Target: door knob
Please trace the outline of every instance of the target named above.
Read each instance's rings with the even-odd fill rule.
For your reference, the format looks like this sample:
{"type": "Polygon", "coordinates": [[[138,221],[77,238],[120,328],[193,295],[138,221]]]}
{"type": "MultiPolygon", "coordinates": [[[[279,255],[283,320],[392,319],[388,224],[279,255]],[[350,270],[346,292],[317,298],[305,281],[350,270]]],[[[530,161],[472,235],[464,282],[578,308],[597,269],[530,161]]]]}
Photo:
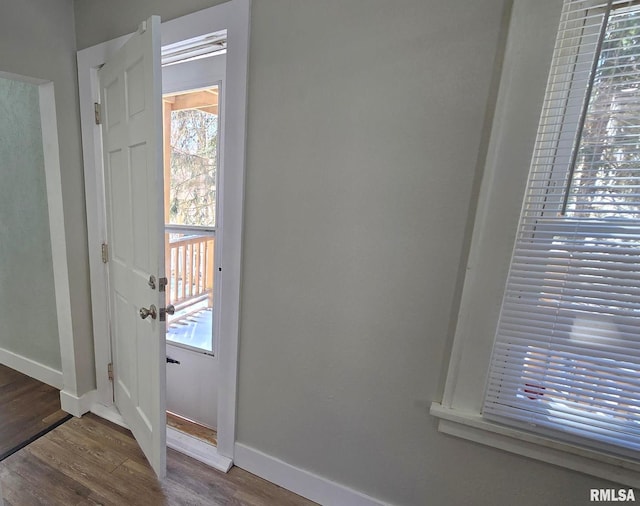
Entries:
{"type": "Polygon", "coordinates": [[[160,308],[160,321],[162,322],[166,321],[166,315],[172,315],[175,313],[175,309],[174,305],[170,304],[167,304],[166,308],[160,308]]]}
{"type": "Polygon", "coordinates": [[[139,309],[139,314],[142,319],[146,319],[149,315],[153,319],[157,319],[157,309],[155,305],[151,305],[148,309],[143,307],[139,309]]]}

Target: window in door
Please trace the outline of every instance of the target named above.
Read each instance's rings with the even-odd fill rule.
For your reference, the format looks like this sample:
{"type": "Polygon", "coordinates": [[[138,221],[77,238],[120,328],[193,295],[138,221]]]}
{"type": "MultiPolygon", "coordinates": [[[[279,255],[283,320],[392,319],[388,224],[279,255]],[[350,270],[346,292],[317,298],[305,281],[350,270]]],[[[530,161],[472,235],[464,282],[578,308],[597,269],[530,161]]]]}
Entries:
{"type": "Polygon", "coordinates": [[[219,98],[220,86],[216,85],[204,89],[165,95],[163,99],[164,138],[165,218],[165,253],[168,284],[166,288],[168,302],[175,306],[175,313],[167,318],[167,338],[169,342],[213,354],[213,318],[215,273],[214,266],[215,242],[216,238],[217,184],[219,154],[219,98]]]}

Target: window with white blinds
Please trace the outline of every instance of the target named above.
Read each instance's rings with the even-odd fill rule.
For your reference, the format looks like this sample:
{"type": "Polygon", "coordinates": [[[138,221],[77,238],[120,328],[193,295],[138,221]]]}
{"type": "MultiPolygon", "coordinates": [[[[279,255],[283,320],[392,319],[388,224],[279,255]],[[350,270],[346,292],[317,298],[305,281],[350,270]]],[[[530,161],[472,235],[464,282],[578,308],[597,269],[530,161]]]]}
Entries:
{"type": "Polygon", "coordinates": [[[640,3],[625,1],[565,0],[528,182],[493,351],[483,412],[485,418],[637,458],[640,447],[640,3]]]}

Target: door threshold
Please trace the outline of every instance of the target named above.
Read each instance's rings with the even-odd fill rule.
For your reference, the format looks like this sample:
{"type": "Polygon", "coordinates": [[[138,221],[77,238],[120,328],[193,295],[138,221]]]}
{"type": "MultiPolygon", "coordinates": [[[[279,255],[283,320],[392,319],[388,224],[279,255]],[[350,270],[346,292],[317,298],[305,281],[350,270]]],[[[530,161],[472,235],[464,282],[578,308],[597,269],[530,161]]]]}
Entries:
{"type": "Polygon", "coordinates": [[[233,462],[230,458],[219,454],[216,446],[178,430],[168,425],[166,430],[167,436],[167,447],[173,449],[220,471],[227,473],[232,466],[233,462]]]}
{"type": "Polygon", "coordinates": [[[167,426],[175,429],[186,434],[201,440],[213,446],[217,446],[217,431],[208,427],[177,414],[167,410],[167,426]]]}
{"type": "MultiPolygon", "coordinates": [[[[184,454],[217,470],[227,473],[234,463],[232,459],[218,453],[217,447],[201,440],[179,431],[167,425],[166,432],[166,441],[167,447],[184,454]]],[[[106,406],[96,401],[92,406],[90,411],[95,414],[124,428],[129,429],[129,427],[124,420],[117,409],[114,405],[106,406]]]]}

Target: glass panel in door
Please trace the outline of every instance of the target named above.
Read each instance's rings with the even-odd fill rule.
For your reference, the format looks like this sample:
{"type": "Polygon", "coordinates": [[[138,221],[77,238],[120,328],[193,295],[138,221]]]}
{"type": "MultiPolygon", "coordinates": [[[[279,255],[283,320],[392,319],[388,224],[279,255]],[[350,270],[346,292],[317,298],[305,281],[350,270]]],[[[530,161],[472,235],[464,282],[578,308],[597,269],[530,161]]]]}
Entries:
{"type": "Polygon", "coordinates": [[[217,181],[219,130],[218,98],[219,86],[214,86],[204,89],[163,96],[165,180],[165,247],[166,271],[168,279],[167,294],[168,303],[175,306],[175,314],[167,316],[167,338],[169,342],[213,354],[214,259],[217,201],[216,197],[217,181]]]}

